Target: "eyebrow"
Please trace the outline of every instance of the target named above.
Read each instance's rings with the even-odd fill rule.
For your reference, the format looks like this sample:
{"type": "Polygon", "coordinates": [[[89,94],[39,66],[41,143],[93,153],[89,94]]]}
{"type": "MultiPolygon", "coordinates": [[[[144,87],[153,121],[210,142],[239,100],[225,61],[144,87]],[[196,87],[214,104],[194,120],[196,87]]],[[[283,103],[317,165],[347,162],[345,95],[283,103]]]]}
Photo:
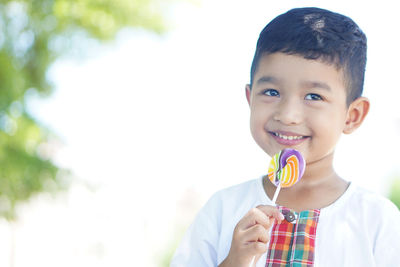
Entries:
{"type": "Polygon", "coordinates": [[[274,77],[270,76],[263,76],[259,78],[256,82],[256,84],[267,83],[274,83],[274,84],[278,83],[278,79],[274,77]]]}
{"type": "MultiPolygon", "coordinates": [[[[328,91],[332,91],[331,87],[326,83],[318,81],[305,81],[301,83],[302,87],[309,88],[309,89],[316,88],[320,88],[328,91]]],[[[279,83],[279,79],[275,77],[271,76],[261,76],[256,82],[257,85],[264,83],[268,83],[277,84],[279,83]]]]}
{"type": "Polygon", "coordinates": [[[302,87],[303,86],[307,88],[319,88],[324,89],[328,91],[330,91],[332,90],[330,86],[327,84],[323,82],[315,81],[306,81],[302,83],[302,87]]]}

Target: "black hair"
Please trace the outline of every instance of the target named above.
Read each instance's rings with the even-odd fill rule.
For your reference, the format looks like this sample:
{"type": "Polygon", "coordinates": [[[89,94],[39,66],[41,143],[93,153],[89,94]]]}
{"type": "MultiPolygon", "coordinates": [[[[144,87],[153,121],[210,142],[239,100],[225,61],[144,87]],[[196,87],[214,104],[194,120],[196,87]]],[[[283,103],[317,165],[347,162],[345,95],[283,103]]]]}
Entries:
{"type": "Polygon", "coordinates": [[[306,59],[320,60],[329,64],[335,65],[338,69],[343,69],[345,84],[347,91],[347,105],[362,95],[366,62],[366,55],[367,45],[366,36],[354,21],[346,16],[323,9],[312,7],[308,8],[296,8],[278,16],[269,23],[265,27],[260,33],[255,53],[251,67],[251,87],[260,58],[264,55],[280,52],[292,55],[298,55],[302,56],[306,59]]]}

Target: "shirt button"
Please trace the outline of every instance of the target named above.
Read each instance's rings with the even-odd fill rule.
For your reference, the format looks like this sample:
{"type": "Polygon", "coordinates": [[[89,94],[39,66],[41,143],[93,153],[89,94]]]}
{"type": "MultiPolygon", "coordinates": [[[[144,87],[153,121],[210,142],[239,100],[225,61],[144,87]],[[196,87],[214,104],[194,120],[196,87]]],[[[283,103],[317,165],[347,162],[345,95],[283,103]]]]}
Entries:
{"type": "Polygon", "coordinates": [[[296,216],[293,212],[289,212],[284,215],[284,216],[287,221],[291,223],[292,222],[295,220],[296,220],[296,216]]]}

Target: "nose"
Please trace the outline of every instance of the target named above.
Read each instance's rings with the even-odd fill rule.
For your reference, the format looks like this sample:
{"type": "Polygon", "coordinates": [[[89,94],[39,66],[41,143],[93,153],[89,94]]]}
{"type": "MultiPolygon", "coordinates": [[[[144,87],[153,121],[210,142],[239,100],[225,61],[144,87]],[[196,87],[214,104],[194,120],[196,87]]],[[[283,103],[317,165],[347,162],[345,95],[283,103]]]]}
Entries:
{"type": "Polygon", "coordinates": [[[300,124],[303,118],[301,106],[293,99],[286,99],[281,101],[280,101],[276,109],[274,114],[273,119],[282,123],[282,124],[289,125],[295,125],[300,124]]]}

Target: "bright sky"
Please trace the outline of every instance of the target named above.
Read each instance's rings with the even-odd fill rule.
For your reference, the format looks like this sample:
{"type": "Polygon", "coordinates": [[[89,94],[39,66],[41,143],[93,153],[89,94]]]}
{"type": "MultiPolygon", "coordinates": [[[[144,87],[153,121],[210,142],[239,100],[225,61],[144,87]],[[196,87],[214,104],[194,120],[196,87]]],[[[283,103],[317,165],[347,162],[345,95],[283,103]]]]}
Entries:
{"type": "MultiPolygon", "coordinates": [[[[319,6],[348,15],[356,21],[367,35],[369,44],[365,95],[371,99],[372,107],[365,124],[355,133],[342,139],[337,149],[335,164],[340,175],[365,187],[383,194],[387,191],[391,175],[400,171],[398,158],[400,123],[400,90],[398,81],[399,43],[397,10],[390,1],[330,1],[290,1],[248,1],[204,0],[198,5],[182,5],[175,9],[172,17],[173,27],[169,33],[159,36],[141,31],[123,31],[114,44],[94,49],[89,56],[82,59],[66,58],[57,62],[49,73],[56,86],[54,94],[49,98],[32,102],[32,112],[59,135],[62,145],[55,160],[60,166],[73,170],[75,178],[70,190],[55,197],[42,195],[21,209],[21,218],[15,227],[15,267],[30,266],[158,266],[154,255],[163,253],[179,227],[186,227],[198,209],[212,193],[225,187],[264,175],[270,158],[254,143],[249,130],[249,110],[245,99],[244,86],[249,80],[249,71],[259,31],[274,17],[293,7],[308,6],[319,6]]],[[[12,238],[9,224],[0,220],[0,266],[8,266],[12,238]]]]}

